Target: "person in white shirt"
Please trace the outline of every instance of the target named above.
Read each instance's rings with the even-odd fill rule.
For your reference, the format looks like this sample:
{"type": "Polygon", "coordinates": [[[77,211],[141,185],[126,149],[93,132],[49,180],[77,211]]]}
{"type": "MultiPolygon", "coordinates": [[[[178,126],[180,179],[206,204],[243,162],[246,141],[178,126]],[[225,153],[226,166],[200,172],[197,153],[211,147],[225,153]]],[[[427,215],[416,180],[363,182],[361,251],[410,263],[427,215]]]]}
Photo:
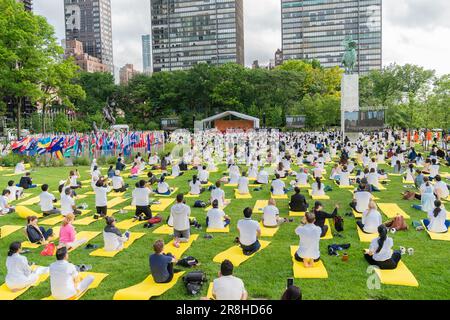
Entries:
{"type": "Polygon", "coordinates": [[[112,182],[112,188],[116,193],[125,192],[127,189],[128,185],[126,184],[125,183],[123,177],[120,176],[121,172],[120,170],[116,170],[114,175],[111,180],[112,182]]]}
{"type": "Polygon", "coordinates": [[[259,250],[261,246],[258,239],[261,235],[261,231],[259,223],[256,221],[251,219],[252,215],[252,209],[248,207],[244,209],[244,218],[238,221],[237,227],[239,234],[239,241],[244,255],[251,255],[259,250]]]}
{"type": "Polygon", "coordinates": [[[101,173],[97,166],[95,166],[94,165],[93,170],[91,173],[91,180],[95,182],[98,180],[101,175],[101,173]]]}
{"type": "Polygon", "coordinates": [[[43,184],[41,188],[42,192],[39,196],[40,200],[40,204],[41,212],[42,210],[44,216],[46,216],[54,214],[61,214],[60,210],[54,207],[54,203],[56,203],[57,202],[56,197],[52,194],[48,192],[48,188],[49,188],[48,184],[43,184]]]}
{"type": "Polygon", "coordinates": [[[354,194],[352,203],[350,205],[355,211],[359,213],[363,213],[364,211],[368,210],[369,206],[369,203],[372,198],[372,194],[370,192],[366,191],[356,191],[354,194]]]}
{"type": "Polygon", "coordinates": [[[430,180],[434,179],[438,174],[439,176],[439,171],[440,167],[437,163],[437,160],[435,159],[431,159],[431,163],[432,163],[430,167],[430,174],[429,176],[430,180]]]}
{"type": "Polygon", "coordinates": [[[13,180],[9,180],[11,181],[8,181],[8,186],[6,189],[10,191],[9,200],[10,202],[13,201],[17,200],[23,196],[23,188],[16,186],[13,180]]]}
{"type": "Polygon", "coordinates": [[[437,233],[447,233],[450,227],[450,220],[447,220],[447,213],[445,209],[442,205],[441,201],[437,200],[434,203],[435,208],[428,212],[428,219],[424,219],[423,222],[425,226],[430,232],[437,233]]]}
{"type": "Polygon", "coordinates": [[[443,182],[441,177],[440,175],[436,175],[435,179],[434,190],[435,195],[438,200],[446,200],[449,196],[450,194],[448,186],[445,182],[443,182]]]}
{"type": "Polygon", "coordinates": [[[79,170],[74,170],[76,171],[70,171],[69,176],[69,187],[74,190],[80,188],[81,188],[81,183],[78,182],[78,181],[81,177],[78,171],[79,170]]]}
{"type": "Polygon", "coordinates": [[[344,166],[341,173],[339,175],[339,185],[342,186],[350,186],[350,175],[348,171],[346,166],[344,166]]]}
{"type": "Polygon", "coordinates": [[[310,268],[314,266],[314,262],[318,262],[320,259],[320,250],[319,245],[322,231],[321,228],[315,225],[315,214],[312,212],[307,212],[303,220],[303,225],[296,228],[295,233],[300,237],[298,250],[296,252],[294,257],[297,262],[303,262],[305,268],[310,268]]]}
{"type": "Polygon", "coordinates": [[[207,227],[211,229],[223,229],[230,224],[230,217],[226,215],[224,211],[223,210],[219,208],[218,200],[214,200],[212,203],[212,209],[211,209],[207,212],[206,223],[207,227]]]}
{"type": "Polygon", "coordinates": [[[249,178],[256,179],[258,175],[258,169],[257,164],[253,163],[249,169],[248,176],[249,178]]]}
{"type": "Polygon", "coordinates": [[[265,227],[272,228],[277,227],[283,223],[286,222],[286,219],[279,216],[279,210],[276,206],[276,202],[272,197],[268,202],[267,206],[263,208],[263,216],[261,221],[265,227]]]}
{"type": "Polygon", "coordinates": [[[96,215],[94,215],[94,218],[97,219],[101,216],[103,218],[107,216],[107,209],[108,211],[107,204],[107,194],[112,190],[110,186],[108,186],[106,181],[101,178],[97,181],[95,188],[94,186],[94,189],[95,195],[96,215]]]}
{"type": "Polygon", "coordinates": [[[156,193],[162,195],[170,195],[171,193],[171,189],[169,185],[165,182],[165,177],[166,176],[162,175],[159,182],[158,181],[156,193]]]}
{"type": "Polygon", "coordinates": [[[362,219],[357,221],[356,222],[359,228],[365,233],[372,234],[377,233],[378,228],[382,223],[382,217],[378,210],[376,205],[374,201],[370,200],[369,204],[368,209],[363,212],[362,219]]]}
{"type": "Polygon", "coordinates": [[[367,175],[367,181],[371,186],[373,191],[378,191],[379,183],[379,177],[377,172],[372,168],[368,174],[367,175]]]}
{"type": "Polygon", "coordinates": [[[311,186],[312,192],[312,196],[321,196],[325,195],[325,187],[320,178],[318,176],[315,180],[315,181],[311,186]]]}
{"type": "Polygon", "coordinates": [[[221,188],[221,183],[220,181],[216,181],[215,187],[216,188],[211,191],[211,195],[210,199],[211,203],[215,200],[217,200],[219,204],[219,208],[223,208],[226,204],[228,204],[225,199],[225,193],[221,188]]]}
{"type": "Polygon", "coordinates": [[[139,180],[137,188],[133,190],[132,195],[133,201],[136,208],[134,219],[134,221],[138,220],[140,221],[147,220],[152,218],[152,213],[150,207],[150,202],[149,197],[151,193],[150,189],[146,187],[146,183],[145,180],[139,180]]]}
{"type": "Polygon", "coordinates": [[[205,166],[204,165],[198,173],[198,178],[202,184],[207,184],[209,179],[209,172],[207,171],[205,166]]]}
{"type": "Polygon", "coordinates": [[[82,279],[81,278],[76,266],[69,262],[68,251],[66,247],[62,247],[57,250],[56,255],[57,261],[53,263],[49,266],[51,291],[52,297],[56,300],[68,300],[78,296],[85,292],[94,281],[94,277],[92,275],[88,275],[82,279]]]}
{"type": "Polygon", "coordinates": [[[244,284],[242,280],[232,275],[234,266],[229,260],[224,260],[221,265],[221,269],[219,273],[218,278],[213,281],[212,297],[216,300],[247,300],[248,294],[245,288],[244,284]]]}
{"type": "Polygon", "coordinates": [[[409,182],[413,183],[415,180],[415,173],[414,166],[413,164],[409,164],[408,168],[405,173],[406,173],[405,180],[407,182],[409,182]]]}
{"type": "Polygon", "coordinates": [[[77,209],[76,205],[75,200],[72,195],[71,190],[69,187],[64,190],[64,194],[61,195],[61,201],[60,199],[61,207],[61,214],[65,216],[68,214],[80,215],[81,211],[77,209]]]}
{"type": "Polygon", "coordinates": [[[177,177],[181,176],[185,173],[183,172],[181,172],[179,164],[177,163],[172,166],[172,169],[171,176],[176,178],[177,177]]]}
{"type": "Polygon", "coordinates": [[[116,221],[114,217],[106,217],[106,225],[103,231],[104,245],[104,250],[108,252],[115,251],[119,251],[124,248],[124,244],[129,240],[131,233],[127,230],[123,235],[120,231],[115,225],[116,221]]]}
{"type": "Polygon", "coordinates": [[[284,195],[285,193],[285,184],[280,178],[280,176],[277,172],[275,175],[275,180],[272,181],[271,186],[271,191],[274,196],[284,195]]]}
{"type": "Polygon", "coordinates": [[[317,164],[313,170],[313,177],[316,178],[322,178],[322,168],[317,164]]]}
{"type": "Polygon", "coordinates": [[[21,250],[21,242],[14,242],[10,245],[6,260],[6,268],[7,270],[5,279],[5,283],[8,289],[14,292],[20,291],[33,285],[37,283],[39,279],[40,275],[47,274],[49,273],[49,268],[45,267],[39,267],[34,270],[31,268],[26,257],[20,254],[21,250]]]}
{"type": "Polygon", "coordinates": [[[14,173],[17,174],[24,174],[26,171],[23,159],[21,162],[20,160],[20,162],[16,164],[14,173]]]}
{"type": "Polygon", "coordinates": [[[249,181],[247,177],[246,176],[246,172],[243,172],[241,177],[238,180],[238,193],[242,195],[244,194],[248,194],[250,193],[249,188],[249,181]]]}
{"type": "Polygon", "coordinates": [[[169,219],[172,219],[174,232],[173,234],[174,238],[174,246],[178,247],[180,242],[183,243],[188,242],[190,237],[190,221],[189,216],[190,218],[191,211],[190,207],[184,203],[184,198],[183,194],[178,194],[176,199],[177,203],[171,207],[169,219]]]}
{"type": "Polygon", "coordinates": [[[190,182],[189,181],[190,193],[192,195],[198,195],[204,192],[205,190],[205,189],[201,187],[201,183],[199,179],[198,179],[196,175],[195,174],[190,182]]]}
{"type": "Polygon", "coordinates": [[[364,256],[367,262],[371,265],[377,266],[381,269],[391,270],[396,269],[398,264],[401,259],[401,251],[392,251],[392,247],[394,246],[393,239],[387,236],[388,230],[385,225],[381,224],[378,228],[379,237],[373,239],[369,247],[369,251],[364,254],[364,256]]]}
{"type": "Polygon", "coordinates": [[[15,207],[9,205],[9,200],[8,198],[10,194],[10,191],[6,189],[2,191],[2,196],[0,196],[0,215],[10,214],[11,213],[15,212],[15,207]]]}
{"type": "Polygon", "coordinates": [[[269,175],[267,171],[262,167],[258,174],[256,182],[258,184],[268,184],[269,180],[269,175]]]}
{"type": "Polygon", "coordinates": [[[298,187],[299,186],[304,186],[308,184],[308,175],[305,171],[305,169],[300,169],[298,173],[297,174],[296,179],[298,187]]]}

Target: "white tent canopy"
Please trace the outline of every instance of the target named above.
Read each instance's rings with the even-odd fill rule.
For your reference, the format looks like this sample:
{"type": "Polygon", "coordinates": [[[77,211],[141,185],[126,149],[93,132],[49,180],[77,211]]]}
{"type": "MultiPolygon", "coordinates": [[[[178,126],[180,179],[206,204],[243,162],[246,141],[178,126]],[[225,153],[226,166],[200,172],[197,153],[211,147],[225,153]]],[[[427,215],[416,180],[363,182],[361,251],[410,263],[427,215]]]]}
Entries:
{"type": "Polygon", "coordinates": [[[254,125],[254,128],[259,128],[260,126],[260,120],[257,118],[247,115],[234,111],[225,111],[225,112],[209,117],[200,121],[201,127],[203,127],[203,129],[207,128],[211,128],[211,123],[216,120],[222,119],[229,116],[233,116],[240,119],[246,120],[253,121],[254,125]]]}

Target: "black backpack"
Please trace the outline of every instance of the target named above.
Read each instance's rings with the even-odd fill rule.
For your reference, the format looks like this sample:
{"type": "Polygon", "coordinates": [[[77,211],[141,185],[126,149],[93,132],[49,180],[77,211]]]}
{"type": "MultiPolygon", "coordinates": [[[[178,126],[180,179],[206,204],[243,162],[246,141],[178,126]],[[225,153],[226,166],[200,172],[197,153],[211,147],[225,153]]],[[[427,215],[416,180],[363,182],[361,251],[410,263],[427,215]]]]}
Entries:
{"type": "Polygon", "coordinates": [[[196,295],[201,292],[202,287],[205,282],[207,282],[207,278],[205,273],[202,271],[193,271],[195,272],[190,272],[183,277],[183,281],[187,290],[188,294],[192,295],[196,295]]]}
{"type": "Polygon", "coordinates": [[[342,217],[340,216],[335,216],[334,219],[334,225],[335,229],[337,232],[341,232],[344,231],[344,221],[342,217]]]}
{"type": "Polygon", "coordinates": [[[198,200],[196,202],[195,200],[194,208],[204,208],[206,207],[206,203],[204,201],[198,200]]]}
{"type": "Polygon", "coordinates": [[[199,263],[197,259],[191,256],[188,256],[181,259],[177,262],[177,266],[178,265],[182,267],[190,268],[195,266],[199,263]]]}

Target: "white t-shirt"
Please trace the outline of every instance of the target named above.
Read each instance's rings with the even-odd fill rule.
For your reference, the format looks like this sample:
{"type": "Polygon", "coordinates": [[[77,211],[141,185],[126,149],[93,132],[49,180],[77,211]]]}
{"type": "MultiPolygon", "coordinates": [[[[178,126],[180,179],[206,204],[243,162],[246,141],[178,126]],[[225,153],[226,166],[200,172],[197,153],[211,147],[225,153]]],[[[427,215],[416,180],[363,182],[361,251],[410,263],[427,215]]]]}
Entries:
{"type": "Polygon", "coordinates": [[[223,276],[214,280],[213,283],[213,293],[217,301],[218,300],[240,300],[245,292],[244,282],[240,279],[231,275],[229,276],[223,276]]]}
{"type": "Polygon", "coordinates": [[[46,212],[50,211],[54,209],[54,200],[56,200],[55,196],[52,194],[48,192],[42,192],[39,197],[40,199],[40,204],[41,210],[42,212],[46,212]]]}
{"type": "Polygon", "coordinates": [[[218,188],[216,188],[211,191],[211,204],[214,200],[218,200],[219,205],[219,209],[221,206],[222,208],[224,204],[223,201],[225,197],[225,193],[222,189],[218,188]]]}
{"type": "Polygon", "coordinates": [[[74,279],[78,277],[78,273],[74,265],[64,260],[60,261],[56,261],[49,266],[50,274],[51,293],[54,298],[58,300],[65,300],[71,298],[77,294],[77,290],[75,286],[74,279]]]}
{"type": "Polygon", "coordinates": [[[339,182],[340,186],[348,186],[350,185],[349,176],[349,172],[341,172],[339,176],[339,182]]]}
{"type": "Polygon", "coordinates": [[[109,187],[94,187],[95,197],[95,205],[98,207],[103,207],[107,206],[107,195],[111,190],[111,188],[109,187]]]}
{"type": "Polygon", "coordinates": [[[170,187],[169,186],[166,182],[159,182],[157,186],[157,189],[158,193],[166,193],[168,192],[170,187]]]}
{"type": "Polygon", "coordinates": [[[70,179],[70,186],[73,187],[74,187],[78,185],[77,181],[78,177],[77,175],[72,175],[74,176],[70,176],[69,181],[70,179]]]}
{"type": "Polygon", "coordinates": [[[362,222],[364,225],[364,231],[367,233],[372,233],[370,234],[376,233],[378,232],[378,228],[382,223],[382,217],[380,213],[376,210],[365,210],[363,213],[362,218],[362,222]]]}
{"type": "Polygon", "coordinates": [[[136,206],[148,206],[149,204],[149,196],[151,193],[151,192],[148,188],[144,187],[142,188],[137,188],[133,190],[132,195],[134,202],[136,206]]]}
{"type": "Polygon", "coordinates": [[[120,176],[113,176],[111,180],[112,180],[112,186],[114,190],[117,190],[122,188],[125,184],[123,178],[120,176]]]}
{"type": "Polygon", "coordinates": [[[25,173],[26,169],[25,171],[25,167],[24,164],[19,162],[19,163],[16,164],[15,170],[15,174],[24,173],[25,173]]]}
{"type": "Polygon", "coordinates": [[[225,228],[224,224],[224,220],[225,214],[223,210],[214,208],[209,210],[207,214],[208,220],[208,228],[215,229],[223,229],[225,228]]]}
{"type": "Polygon", "coordinates": [[[257,182],[261,184],[267,184],[269,179],[269,175],[266,170],[261,170],[258,174],[257,178],[257,182]]]}
{"type": "Polygon", "coordinates": [[[21,187],[18,187],[14,185],[12,186],[8,186],[6,189],[10,191],[10,195],[8,197],[9,201],[15,201],[16,199],[17,192],[23,190],[21,187]]]}
{"type": "Polygon", "coordinates": [[[376,253],[376,252],[378,248],[378,243],[379,237],[373,239],[370,245],[369,250],[374,253],[372,257],[376,261],[381,261],[379,262],[385,261],[391,258],[392,256],[392,252],[391,248],[393,247],[393,239],[389,237],[387,237],[384,243],[382,248],[379,253],[376,253]]]}
{"type": "Polygon", "coordinates": [[[355,192],[354,196],[356,200],[356,210],[359,212],[363,212],[368,209],[368,207],[370,200],[372,196],[371,193],[370,193],[366,191],[355,192]]]}
{"type": "Polygon", "coordinates": [[[433,178],[437,175],[439,174],[439,165],[435,164],[437,165],[431,165],[430,168],[430,174],[429,176],[433,178]]]}
{"type": "Polygon", "coordinates": [[[249,182],[247,177],[240,177],[238,180],[238,192],[241,194],[247,194],[249,193],[249,189],[248,186],[249,182]]]}
{"type": "Polygon", "coordinates": [[[269,206],[264,207],[263,212],[264,226],[273,227],[278,225],[277,216],[279,216],[279,209],[275,206],[271,205],[267,205],[269,206]]]}
{"type": "Polygon", "coordinates": [[[319,183],[315,182],[311,185],[312,193],[312,195],[315,196],[321,196],[325,195],[324,186],[324,185],[322,182],[319,190],[318,184],[319,183]]]}
{"type": "Polygon", "coordinates": [[[183,203],[177,203],[171,207],[171,211],[170,215],[173,223],[173,226],[174,230],[180,231],[184,231],[190,229],[190,223],[189,218],[191,211],[190,207],[183,203]]]}
{"type": "Polygon", "coordinates": [[[200,193],[201,187],[201,183],[198,179],[195,184],[192,180],[189,184],[190,188],[190,194],[195,195],[201,194],[200,193]]]}
{"type": "Polygon", "coordinates": [[[282,180],[278,179],[274,180],[272,182],[273,192],[272,190],[273,195],[283,195],[285,194],[284,190],[285,186],[285,184],[282,180]]]}
{"type": "Polygon", "coordinates": [[[253,244],[257,241],[257,231],[260,231],[260,226],[258,222],[253,220],[250,218],[245,218],[243,219],[238,221],[237,227],[239,231],[240,235],[239,236],[240,242],[242,245],[249,246],[253,244]]]}
{"type": "Polygon", "coordinates": [[[0,209],[4,209],[7,208],[8,204],[8,197],[6,196],[0,196],[0,209]]]}
{"type": "Polygon", "coordinates": [[[299,246],[297,251],[297,255],[302,258],[318,259],[320,256],[320,251],[319,247],[320,239],[322,231],[321,228],[313,224],[307,224],[296,228],[295,233],[300,237],[299,246]]]}
{"type": "Polygon", "coordinates": [[[374,186],[378,186],[379,183],[378,178],[378,173],[374,172],[373,173],[369,173],[367,176],[367,180],[369,184],[374,186]]]}
{"type": "Polygon", "coordinates": [[[428,214],[428,218],[430,222],[428,226],[428,230],[431,232],[440,233],[444,233],[448,231],[448,230],[445,224],[447,215],[446,210],[445,210],[441,208],[439,213],[437,217],[434,216],[434,210],[429,211],[428,214]]]}
{"type": "Polygon", "coordinates": [[[296,179],[298,184],[301,185],[305,185],[309,182],[307,182],[308,178],[308,175],[304,172],[300,172],[298,173],[297,174],[296,179]]]}
{"type": "Polygon", "coordinates": [[[441,181],[434,183],[434,191],[437,192],[435,193],[440,192],[441,198],[446,199],[449,195],[449,190],[446,183],[442,181],[441,181]]]}
{"type": "Polygon", "coordinates": [[[62,195],[61,196],[61,214],[65,216],[74,212],[73,207],[74,205],[75,207],[75,201],[71,196],[64,194],[62,195]]]}
{"type": "Polygon", "coordinates": [[[203,170],[203,169],[199,171],[198,175],[198,179],[202,182],[207,182],[209,178],[209,172],[207,170],[203,170]]]}

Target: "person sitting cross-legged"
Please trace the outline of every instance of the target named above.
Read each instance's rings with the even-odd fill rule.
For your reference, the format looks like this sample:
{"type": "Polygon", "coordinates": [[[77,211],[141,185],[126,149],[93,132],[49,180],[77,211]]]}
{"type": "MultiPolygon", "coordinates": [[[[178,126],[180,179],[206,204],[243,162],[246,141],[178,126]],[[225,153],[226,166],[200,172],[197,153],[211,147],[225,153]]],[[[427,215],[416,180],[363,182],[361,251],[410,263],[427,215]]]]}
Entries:
{"type": "Polygon", "coordinates": [[[231,261],[227,260],[224,260],[221,265],[220,271],[218,275],[219,277],[213,281],[212,297],[216,300],[247,300],[248,294],[245,288],[243,281],[239,278],[233,276],[233,271],[234,267],[231,261]]]}
{"type": "Polygon", "coordinates": [[[217,230],[225,229],[230,223],[230,217],[226,215],[224,211],[223,210],[219,208],[219,204],[217,199],[212,202],[212,209],[211,209],[207,212],[206,223],[207,227],[211,229],[219,229],[217,230]]]}
{"type": "Polygon", "coordinates": [[[154,253],[150,255],[149,260],[150,269],[154,282],[159,283],[168,283],[172,281],[174,274],[174,270],[173,266],[178,262],[175,257],[169,253],[165,254],[164,251],[164,240],[157,240],[153,245],[154,253]]]}
{"type": "Polygon", "coordinates": [[[377,266],[381,269],[391,270],[397,267],[398,263],[401,259],[401,251],[391,251],[394,243],[392,238],[387,236],[388,230],[385,225],[380,225],[378,228],[378,232],[379,236],[372,240],[368,252],[365,253],[364,256],[367,262],[371,265],[377,266]]]}
{"type": "Polygon", "coordinates": [[[251,255],[259,250],[261,246],[258,239],[261,235],[261,231],[260,226],[258,222],[252,219],[252,209],[248,207],[244,209],[244,218],[238,221],[237,227],[239,234],[239,241],[244,254],[245,255],[251,255]]]}
{"type": "Polygon", "coordinates": [[[319,245],[322,232],[321,228],[315,225],[315,214],[312,212],[307,212],[303,220],[303,225],[301,225],[294,231],[300,237],[299,243],[299,247],[294,257],[296,261],[302,262],[306,268],[314,267],[314,262],[318,262],[320,259],[320,252],[319,245]]]}

